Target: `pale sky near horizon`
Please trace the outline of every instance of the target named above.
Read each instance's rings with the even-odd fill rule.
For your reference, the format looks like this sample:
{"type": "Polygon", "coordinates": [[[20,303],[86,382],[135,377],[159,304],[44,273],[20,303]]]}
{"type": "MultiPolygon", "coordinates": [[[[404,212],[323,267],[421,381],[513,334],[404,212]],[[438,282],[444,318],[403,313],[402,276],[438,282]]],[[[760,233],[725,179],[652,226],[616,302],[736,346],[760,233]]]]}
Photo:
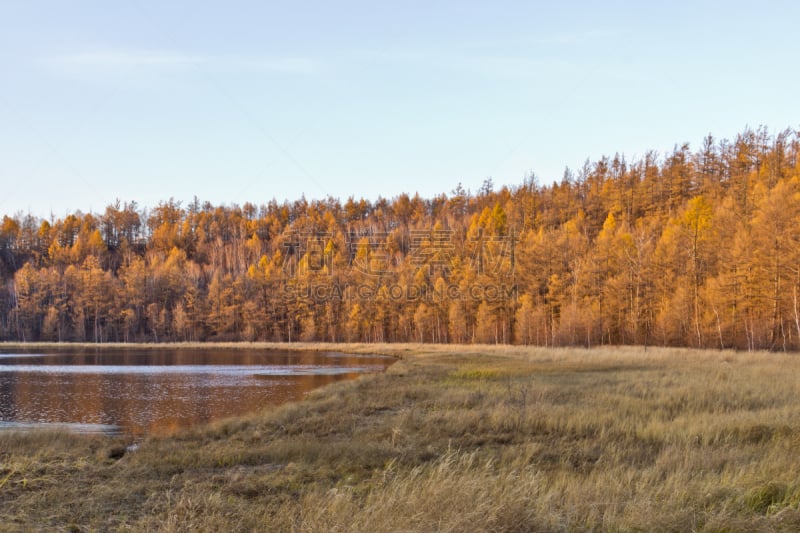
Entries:
{"type": "Polygon", "coordinates": [[[420,1],[384,2],[351,1],[329,2],[189,1],[0,0],[0,214],[23,212],[45,217],[81,210],[100,212],[117,198],[151,207],[171,197],[186,203],[194,197],[217,204],[323,197],[392,197],[404,191],[429,197],[452,189],[459,183],[475,191],[488,176],[498,185],[517,185],[533,170],[542,184],[561,179],[564,169],[619,152],[632,159],[653,148],[663,154],[684,141],[696,148],[706,134],[729,139],[749,126],[765,125],[773,131],[800,127],[800,106],[797,101],[800,3],[723,1],[626,2],[420,1]]]}

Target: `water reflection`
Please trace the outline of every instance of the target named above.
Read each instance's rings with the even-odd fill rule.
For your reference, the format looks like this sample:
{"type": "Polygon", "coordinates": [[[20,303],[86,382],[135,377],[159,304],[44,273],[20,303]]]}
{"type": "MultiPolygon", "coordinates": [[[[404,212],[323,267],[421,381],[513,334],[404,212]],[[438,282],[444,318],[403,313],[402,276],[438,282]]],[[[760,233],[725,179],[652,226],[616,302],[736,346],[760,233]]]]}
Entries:
{"type": "Polygon", "coordinates": [[[333,382],[355,377],[361,373],[380,371],[392,363],[394,359],[378,356],[353,356],[330,352],[302,352],[251,350],[167,349],[130,350],[126,349],[62,350],[43,353],[0,353],[0,428],[14,424],[24,426],[37,423],[75,424],[107,432],[108,428],[118,427],[121,432],[136,436],[147,434],[166,434],[185,427],[255,411],[262,407],[300,399],[310,390],[333,382]]]}

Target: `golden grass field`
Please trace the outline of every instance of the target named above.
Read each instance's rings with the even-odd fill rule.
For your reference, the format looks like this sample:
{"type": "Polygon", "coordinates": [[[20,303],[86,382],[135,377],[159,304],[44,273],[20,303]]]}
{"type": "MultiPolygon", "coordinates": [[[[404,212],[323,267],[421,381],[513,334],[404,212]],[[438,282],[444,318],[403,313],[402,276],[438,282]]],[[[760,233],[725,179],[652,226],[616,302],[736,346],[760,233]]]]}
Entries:
{"type": "MultiPolygon", "coordinates": [[[[717,352],[648,348],[555,349],[483,346],[297,344],[289,348],[393,354],[402,359],[385,372],[313,391],[309,399],[168,437],[148,438],[136,451],[124,453],[126,441],[53,433],[0,433],[0,531],[8,530],[321,531],[800,531],[800,357],[782,354],[717,352]]],[[[284,345],[249,345],[245,347],[288,348],[284,345]]]]}

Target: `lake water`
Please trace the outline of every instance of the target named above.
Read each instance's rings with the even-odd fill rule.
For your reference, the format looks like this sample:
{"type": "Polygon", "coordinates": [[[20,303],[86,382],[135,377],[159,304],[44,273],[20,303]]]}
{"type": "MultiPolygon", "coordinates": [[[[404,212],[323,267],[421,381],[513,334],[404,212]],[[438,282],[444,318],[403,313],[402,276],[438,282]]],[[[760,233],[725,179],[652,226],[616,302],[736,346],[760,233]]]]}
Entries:
{"type": "Polygon", "coordinates": [[[90,349],[63,349],[40,351],[0,351],[0,428],[23,429],[41,427],[65,427],[74,431],[141,436],[149,434],[168,434],[180,429],[222,418],[256,411],[263,407],[301,399],[312,389],[341,380],[351,379],[365,372],[380,372],[394,362],[393,358],[376,355],[349,355],[333,352],[308,352],[238,349],[181,349],[159,348],[135,349],[110,349],[99,347],[90,349]]]}

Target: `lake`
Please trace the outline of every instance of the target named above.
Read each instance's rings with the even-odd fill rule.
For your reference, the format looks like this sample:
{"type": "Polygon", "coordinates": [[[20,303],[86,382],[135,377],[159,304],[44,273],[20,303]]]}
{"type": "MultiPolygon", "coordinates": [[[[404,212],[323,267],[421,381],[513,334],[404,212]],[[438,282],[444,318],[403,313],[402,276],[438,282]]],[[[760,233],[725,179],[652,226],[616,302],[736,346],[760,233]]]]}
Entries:
{"type": "Polygon", "coordinates": [[[311,390],[334,382],[354,378],[363,373],[384,371],[395,359],[378,355],[352,355],[333,352],[203,348],[98,348],[65,348],[41,350],[0,350],[0,428],[23,429],[43,427],[62,427],[82,433],[122,434],[137,437],[152,434],[169,434],[181,429],[227,417],[242,415],[265,407],[302,399],[311,390]]]}

